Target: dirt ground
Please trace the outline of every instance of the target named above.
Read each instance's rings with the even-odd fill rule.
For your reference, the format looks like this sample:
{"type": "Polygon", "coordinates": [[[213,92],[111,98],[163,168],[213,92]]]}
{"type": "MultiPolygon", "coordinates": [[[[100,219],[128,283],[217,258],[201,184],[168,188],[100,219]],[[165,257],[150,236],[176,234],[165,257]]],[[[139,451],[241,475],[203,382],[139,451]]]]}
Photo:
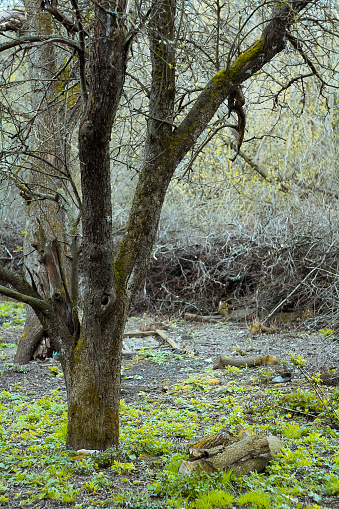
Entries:
{"type": "MultiPolygon", "coordinates": [[[[139,398],[139,393],[162,393],[169,387],[190,376],[206,372],[206,366],[212,366],[215,359],[219,354],[237,357],[236,350],[247,356],[274,355],[279,358],[280,364],[271,368],[278,374],[285,371],[293,372],[289,354],[300,355],[307,361],[307,368],[310,373],[315,373],[325,369],[339,368],[339,339],[338,335],[324,336],[324,332],[303,330],[300,324],[297,329],[284,324],[280,331],[273,334],[262,334],[252,333],[249,327],[242,323],[203,324],[178,320],[163,320],[165,334],[191,354],[183,354],[182,350],[175,351],[159,336],[155,338],[127,338],[128,347],[134,349],[135,355],[124,356],[123,361],[121,398],[128,404],[139,398]]],[[[27,366],[27,373],[22,373],[6,368],[6,364],[14,362],[15,348],[4,348],[5,358],[0,358],[0,371],[5,370],[5,376],[1,377],[1,390],[8,389],[13,383],[29,380],[26,384],[29,397],[33,399],[40,397],[48,391],[57,388],[66,396],[64,378],[50,376],[49,366],[59,364],[54,358],[43,361],[31,361],[27,366]]],[[[17,344],[23,327],[4,327],[0,326],[1,342],[17,344]]],[[[144,316],[130,319],[125,330],[137,330],[157,320],[144,316]]],[[[300,374],[294,373],[291,382],[300,379],[300,374]]],[[[251,373],[261,368],[252,368],[251,373]]]]}

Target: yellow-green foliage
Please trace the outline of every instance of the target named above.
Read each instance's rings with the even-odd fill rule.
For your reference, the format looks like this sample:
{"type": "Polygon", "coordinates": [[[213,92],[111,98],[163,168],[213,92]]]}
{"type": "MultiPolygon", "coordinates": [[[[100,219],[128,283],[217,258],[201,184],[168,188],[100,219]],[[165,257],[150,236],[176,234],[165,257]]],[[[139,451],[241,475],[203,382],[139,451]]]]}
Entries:
{"type": "MultiPolygon", "coordinates": [[[[291,415],[287,413],[294,403],[306,402],[308,408],[314,396],[310,393],[311,400],[298,393],[293,393],[282,403],[283,396],[278,388],[265,387],[261,392],[266,411],[261,411],[261,403],[252,404],[251,431],[260,434],[272,433],[283,437],[284,446],[281,451],[269,464],[264,475],[254,473],[237,479],[231,472],[183,476],[177,472],[181,461],[188,458],[187,451],[188,442],[196,441],[225,427],[236,435],[235,425],[240,422],[248,428],[246,404],[251,391],[250,383],[240,387],[239,380],[229,380],[231,374],[225,373],[225,385],[210,383],[211,375],[208,371],[183,381],[175,387],[169,389],[165,396],[154,398],[145,393],[140,393],[140,399],[132,406],[122,402],[120,408],[121,422],[120,449],[112,448],[102,453],[87,457],[65,450],[67,427],[67,409],[57,391],[52,391],[44,397],[29,401],[25,392],[27,388],[25,380],[15,383],[6,391],[0,392],[0,450],[1,480],[0,503],[6,503],[7,498],[15,507],[36,504],[43,499],[65,504],[74,502],[79,509],[102,503],[104,489],[106,506],[123,507],[128,503],[132,507],[167,507],[191,509],[237,506],[275,509],[296,507],[295,499],[309,492],[315,502],[323,495],[337,496],[339,489],[337,475],[339,462],[338,449],[339,436],[337,431],[326,426],[323,421],[308,421],[303,414],[294,414],[295,421],[291,421],[291,415]],[[117,479],[121,488],[116,491],[117,479]]],[[[337,410],[339,391],[334,390],[329,402],[337,410]]],[[[250,379],[254,376],[249,370],[241,373],[250,379]]],[[[258,384],[254,386],[257,395],[258,384]]]]}
{"type": "Polygon", "coordinates": [[[282,406],[286,405],[290,408],[302,411],[306,413],[317,414],[324,412],[324,406],[321,400],[317,396],[317,395],[311,392],[298,391],[293,393],[287,394],[281,398],[280,403],[282,406]]]}
{"type": "Polygon", "coordinates": [[[229,507],[234,500],[234,496],[224,491],[218,490],[213,490],[206,494],[202,496],[195,500],[194,504],[194,508],[199,509],[210,509],[216,507],[229,507]]]}
{"type": "Polygon", "coordinates": [[[2,325],[6,327],[12,325],[24,324],[25,319],[26,305],[22,303],[12,302],[2,302],[0,305],[0,317],[3,321],[2,325]]]}
{"type": "Polygon", "coordinates": [[[288,438],[292,438],[296,439],[301,437],[302,435],[307,434],[307,428],[301,427],[300,427],[298,423],[287,423],[282,425],[282,433],[284,437],[288,438]]]}
{"type": "Polygon", "coordinates": [[[57,366],[49,366],[49,372],[50,374],[55,376],[62,375],[62,373],[57,366]]]}
{"type": "Polygon", "coordinates": [[[253,491],[242,494],[238,497],[237,501],[239,505],[247,505],[260,509],[269,509],[270,505],[270,497],[262,491],[253,491]]]}

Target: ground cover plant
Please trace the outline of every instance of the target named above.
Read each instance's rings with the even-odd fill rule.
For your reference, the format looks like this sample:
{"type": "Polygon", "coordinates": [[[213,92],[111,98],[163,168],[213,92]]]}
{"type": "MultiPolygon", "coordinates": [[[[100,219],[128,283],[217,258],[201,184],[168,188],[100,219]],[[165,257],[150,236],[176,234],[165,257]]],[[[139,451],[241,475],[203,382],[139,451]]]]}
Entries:
{"type": "MultiPolygon", "coordinates": [[[[196,351],[190,355],[145,353],[125,362],[122,377],[123,383],[135,382],[132,398],[127,391],[120,405],[121,423],[119,448],[92,455],[66,450],[67,412],[63,377],[56,362],[31,362],[24,372],[7,360],[1,360],[0,390],[0,505],[9,508],[94,508],[98,507],[149,508],[166,507],[196,509],[227,507],[266,508],[339,508],[339,427],[335,419],[339,417],[339,387],[323,386],[301,356],[287,354],[282,366],[295,370],[294,379],[288,384],[271,384],[276,374],[275,368],[238,369],[234,367],[213,371],[209,356],[218,341],[229,339],[237,333],[249,334],[247,329],[220,324],[190,331],[188,336],[210,338],[212,349],[196,351]],[[236,478],[231,472],[184,476],[177,473],[181,459],[187,459],[188,444],[203,436],[226,428],[234,431],[238,423],[260,435],[275,434],[283,440],[283,449],[269,464],[265,472],[236,478]],[[150,388],[157,376],[164,378],[157,388],[150,388]],[[303,378],[300,369],[309,373],[310,379],[303,378]],[[328,415],[329,407],[333,420],[328,415]]],[[[12,340],[20,331],[20,325],[16,328],[2,327],[1,353],[15,351],[13,344],[7,341],[7,332],[12,340]]],[[[174,319],[169,325],[170,331],[187,332],[187,324],[174,319]]],[[[317,336],[327,350],[333,339],[331,335],[326,337],[319,331],[317,336]]],[[[286,342],[286,336],[279,339],[286,342]]]]}

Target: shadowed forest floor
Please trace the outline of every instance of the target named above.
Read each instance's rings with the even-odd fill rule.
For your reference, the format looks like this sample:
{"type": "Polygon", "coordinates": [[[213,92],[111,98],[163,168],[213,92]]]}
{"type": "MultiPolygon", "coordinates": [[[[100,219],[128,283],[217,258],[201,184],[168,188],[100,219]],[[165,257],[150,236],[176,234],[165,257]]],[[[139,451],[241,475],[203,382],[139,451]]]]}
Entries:
{"type": "MultiPolygon", "coordinates": [[[[332,386],[307,380],[292,364],[290,354],[305,359],[307,376],[315,377],[320,373],[333,375],[339,364],[339,341],[337,336],[329,331],[304,332],[287,326],[274,334],[253,334],[246,325],[233,323],[201,324],[179,320],[163,321],[165,332],[190,354],[174,350],[164,343],[153,344],[153,348],[141,348],[140,339],[135,343],[137,354],[123,360],[121,404],[121,448],[91,457],[64,450],[67,421],[66,395],[63,376],[58,361],[33,361],[23,367],[14,365],[13,360],[22,325],[12,326],[10,322],[1,327],[0,392],[1,415],[0,428],[0,506],[11,508],[58,508],[124,507],[133,508],[180,507],[201,508],[206,507],[339,508],[339,390],[335,376],[332,386]],[[218,475],[184,478],[176,473],[181,460],[187,457],[188,445],[207,434],[226,428],[232,431],[238,423],[261,435],[272,433],[282,438],[284,446],[280,454],[272,460],[263,474],[253,474],[226,482],[218,475]],[[233,357],[236,350],[242,355],[251,356],[272,354],[279,358],[280,365],[242,369],[230,367],[223,370],[213,370],[213,360],[221,354],[233,357]],[[216,491],[228,492],[232,498],[227,505],[218,505],[216,491]],[[273,383],[272,379],[284,372],[293,373],[289,383],[273,383]]],[[[153,321],[150,317],[129,319],[127,330],[135,330],[153,321]]]]}

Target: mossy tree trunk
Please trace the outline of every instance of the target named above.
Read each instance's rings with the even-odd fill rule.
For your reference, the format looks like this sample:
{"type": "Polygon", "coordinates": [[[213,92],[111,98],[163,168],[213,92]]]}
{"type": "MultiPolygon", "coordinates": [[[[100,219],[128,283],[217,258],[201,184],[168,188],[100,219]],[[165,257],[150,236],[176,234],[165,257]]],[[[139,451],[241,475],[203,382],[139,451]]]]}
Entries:
{"type": "Polygon", "coordinates": [[[67,445],[74,448],[104,449],[118,443],[119,427],[120,379],[122,337],[127,315],[129,299],[124,290],[117,288],[114,271],[111,187],[110,142],[113,123],[124,84],[126,60],[126,30],[123,16],[126,8],[125,0],[110,1],[96,7],[93,49],[90,65],[91,80],[87,104],[81,122],[79,132],[79,151],[83,205],[83,267],[84,273],[83,320],[81,333],[72,347],[66,349],[63,365],[67,388],[68,406],[68,426],[67,445]],[[115,18],[108,10],[118,14],[115,18]]]}
{"type": "Polygon", "coordinates": [[[68,425],[67,446],[71,448],[104,449],[118,443],[119,421],[120,377],[122,336],[132,295],[144,277],[147,269],[167,188],[175,170],[182,159],[193,146],[222,103],[236,87],[249,78],[285,47],[287,30],[298,18],[298,13],[310,5],[308,1],[277,2],[260,38],[228,67],[214,75],[179,126],[174,127],[175,75],[174,32],[175,0],[154,0],[151,8],[150,51],[152,62],[152,76],[145,155],[130,213],[127,229],[114,262],[112,258],[112,214],[109,147],[112,128],[124,82],[127,48],[125,22],[126,0],[108,1],[97,3],[91,49],[89,94],[79,131],[79,144],[83,213],[83,249],[85,282],[83,323],[80,330],[74,308],[67,313],[67,288],[60,263],[48,264],[48,260],[55,260],[55,244],[42,259],[49,274],[54,274],[59,288],[48,297],[40,294],[38,289],[0,267],[0,276],[15,288],[14,292],[0,286],[1,292],[30,304],[60,353],[66,382],[68,402],[68,425]]]}

